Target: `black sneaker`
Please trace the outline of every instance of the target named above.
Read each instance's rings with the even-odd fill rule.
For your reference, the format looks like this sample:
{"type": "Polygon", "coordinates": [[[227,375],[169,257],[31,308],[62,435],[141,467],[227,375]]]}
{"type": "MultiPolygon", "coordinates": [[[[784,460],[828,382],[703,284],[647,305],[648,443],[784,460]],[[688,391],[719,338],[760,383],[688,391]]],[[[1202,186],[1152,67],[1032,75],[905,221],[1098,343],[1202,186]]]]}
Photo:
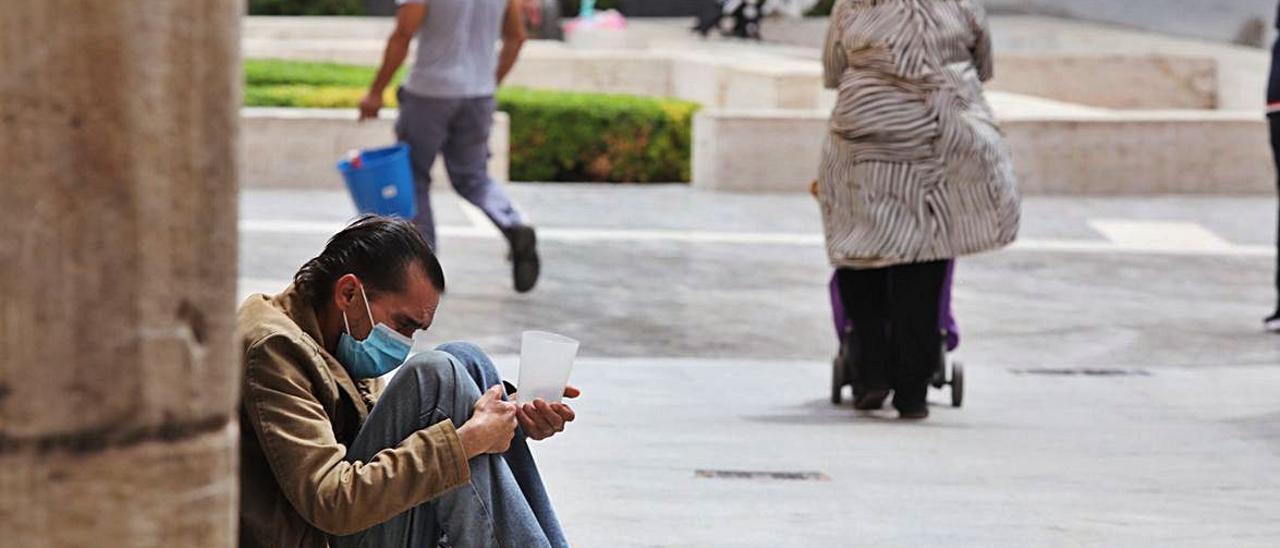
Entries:
{"type": "Polygon", "coordinates": [[[887,389],[868,389],[863,393],[855,395],[854,407],[856,410],[867,411],[878,410],[882,408],[891,391],[887,389]]]}
{"type": "Polygon", "coordinates": [[[899,410],[899,418],[903,420],[922,420],[928,418],[929,414],[929,411],[927,407],[921,407],[917,409],[899,410]]]}
{"type": "Polygon", "coordinates": [[[1264,319],[1264,329],[1269,332],[1276,333],[1280,333],[1280,309],[1276,309],[1278,310],[1270,316],[1264,319]]]}
{"type": "Polygon", "coordinates": [[[512,264],[514,289],[521,294],[530,291],[536,284],[540,274],[540,262],[536,248],[536,234],[532,227],[525,225],[519,225],[503,231],[510,245],[510,252],[509,259],[512,264]]]}

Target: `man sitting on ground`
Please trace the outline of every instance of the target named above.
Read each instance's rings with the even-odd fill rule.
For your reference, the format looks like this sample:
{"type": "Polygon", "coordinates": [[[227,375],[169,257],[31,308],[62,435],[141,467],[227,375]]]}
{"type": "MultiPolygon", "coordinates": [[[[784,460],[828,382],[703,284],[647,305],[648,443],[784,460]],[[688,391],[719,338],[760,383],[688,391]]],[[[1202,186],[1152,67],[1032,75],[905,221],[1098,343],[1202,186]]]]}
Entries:
{"type": "MultiPolygon", "coordinates": [[[[475,345],[454,342],[408,357],[414,331],[430,327],[445,287],[443,269],[417,229],[405,221],[370,216],[360,219],[331,238],[321,254],[307,262],[295,275],[293,285],[277,296],[253,295],[239,308],[236,335],[242,345],[244,370],[241,413],[241,547],[325,546],[436,547],[444,537],[450,546],[568,546],[525,440],[543,440],[563,430],[575,413],[563,403],[507,403],[497,369],[475,345]],[[399,370],[382,391],[378,378],[399,366],[399,370]]],[[[579,391],[567,387],[565,396],[576,397],[579,391]]]]}

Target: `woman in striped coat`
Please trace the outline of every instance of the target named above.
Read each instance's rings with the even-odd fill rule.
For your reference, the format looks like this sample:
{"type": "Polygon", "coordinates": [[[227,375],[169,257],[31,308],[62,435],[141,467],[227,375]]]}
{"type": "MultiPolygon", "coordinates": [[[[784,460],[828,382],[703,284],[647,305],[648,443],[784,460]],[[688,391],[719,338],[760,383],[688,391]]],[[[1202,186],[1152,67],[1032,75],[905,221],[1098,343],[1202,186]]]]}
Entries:
{"type": "Polygon", "coordinates": [[[818,180],[829,259],[838,269],[843,301],[853,320],[860,355],[854,405],[860,409],[877,409],[893,391],[894,404],[903,418],[924,418],[927,383],[942,356],[938,325],[939,297],[949,259],[998,248],[1013,242],[1018,229],[1020,206],[1008,149],[983,95],[981,83],[992,76],[990,41],[984,13],[976,0],[838,0],[831,17],[824,55],[826,86],[838,90],[818,180]]]}

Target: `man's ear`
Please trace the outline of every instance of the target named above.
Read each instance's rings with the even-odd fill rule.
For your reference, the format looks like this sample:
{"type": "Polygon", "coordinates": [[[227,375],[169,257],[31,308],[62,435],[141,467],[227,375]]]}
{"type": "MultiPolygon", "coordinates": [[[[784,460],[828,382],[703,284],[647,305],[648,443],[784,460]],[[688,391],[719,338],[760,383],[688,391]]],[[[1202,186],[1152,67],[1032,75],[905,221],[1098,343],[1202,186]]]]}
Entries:
{"type": "Polygon", "coordinates": [[[357,300],[359,291],[357,279],[354,274],[349,273],[342,276],[335,281],[332,300],[339,310],[346,310],[351,307],[352,303],[357,300]]]}

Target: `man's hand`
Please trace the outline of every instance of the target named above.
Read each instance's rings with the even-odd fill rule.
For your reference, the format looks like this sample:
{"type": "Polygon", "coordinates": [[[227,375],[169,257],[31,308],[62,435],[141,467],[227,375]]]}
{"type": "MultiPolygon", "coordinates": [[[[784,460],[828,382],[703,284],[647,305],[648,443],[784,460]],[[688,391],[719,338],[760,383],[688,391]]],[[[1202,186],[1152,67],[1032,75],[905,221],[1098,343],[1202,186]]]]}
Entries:
{"type": "Polygon", "coordinates": [[[472,417],[463,424],[457,432],[468,459],[484,454],[501,453],[508,450],[517,424],[517,405],[502,401],[503,391],[502,386],[495,386],[486,391],[476,403],[472,417]]]}
{"type": "MultiPolygon", "coordinates": [[[[540,398],[532,402],[520,405],[517,414],[520,424],[528,438],[535,440],[543,440],[563,431],[567,423],[573,421],[576,417],[575,412],[567,405],[563,403],[548,403],[540,398]]],[[[570,398],[576,398],[581,394],[580,390],[572,386],[567,386],[563,397],[570,398]]]]}
{"type": "Polygon", "coordinates": [[[359,104],[359,120],[363,121],[367,119],[377,119],[379,112],[383,105],[383,101],[381,95],[370,92],[363,97],[359,104]]]}

